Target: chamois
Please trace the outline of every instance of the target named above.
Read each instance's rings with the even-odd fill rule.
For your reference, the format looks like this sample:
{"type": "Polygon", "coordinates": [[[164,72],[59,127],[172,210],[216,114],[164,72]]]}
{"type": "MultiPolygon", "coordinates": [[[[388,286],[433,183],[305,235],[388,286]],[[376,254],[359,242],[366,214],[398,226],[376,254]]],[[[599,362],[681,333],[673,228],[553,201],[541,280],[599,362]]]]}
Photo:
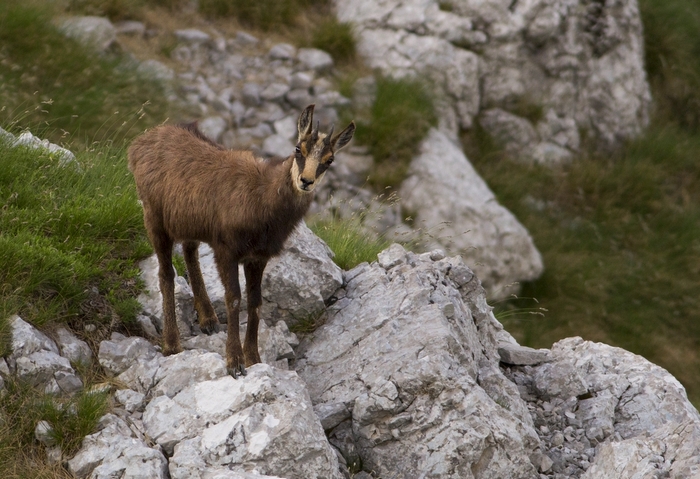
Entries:
{"type": "Polygon", "coordinates": [[[283,245],[309,208],[315,189],[334,159],[334,154],[351,140],[356,126],[353,121],[338,135],[318,133],[319,124],[313,127],[314,105],[309,105],[298,118],[298,140],[295,152],[286,158],[260,159],[248,150],[227,150],[201,134],[194,124],[153,128],[134,140],[128,151],[128,164],[136,183],[138,195],[142,202],[146,231],[159,261],[159,282],[163,300],[164,328],[164,355],[181,352],[175,317],[174,278],[172,251],[174,243],[181,242],[201,329],[208,334],[218,331],[219,323],[205,288],[198,260],[198,244],[207,242],[213,248],[218,272],[225,289],[228,331],[226,350],[228,372],[234,376],[245,373],[245,367],[260,362],[257,341],[259,318],[258,308],[262,305],[261,284],[263,272],[269,259],[281,252],[283,245]],[[244,345],[240,347],[239,318],[241,295],[238,266],[243,263],[246,281],[248,323],[244,345]]]}

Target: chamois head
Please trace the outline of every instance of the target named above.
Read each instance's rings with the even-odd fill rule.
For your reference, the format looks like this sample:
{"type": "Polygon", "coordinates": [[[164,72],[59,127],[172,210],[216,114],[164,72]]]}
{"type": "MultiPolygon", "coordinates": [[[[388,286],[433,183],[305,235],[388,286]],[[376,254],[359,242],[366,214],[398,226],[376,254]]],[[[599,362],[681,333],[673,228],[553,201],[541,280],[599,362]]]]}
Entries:
{"type": "Polygon", "coordinates": [[[355,129],[355,125],[352,121],[339,135],[333,136],[333,126],[328,134],[318,133],[319,124],[313,125],[313,118],[314,104],[307,107],[301,114],[298,121],[298,140],[291,169],[293,183],[300,194],[312,192],[334,160],[334,153],[343,148],[352,139],[355,129]]]}

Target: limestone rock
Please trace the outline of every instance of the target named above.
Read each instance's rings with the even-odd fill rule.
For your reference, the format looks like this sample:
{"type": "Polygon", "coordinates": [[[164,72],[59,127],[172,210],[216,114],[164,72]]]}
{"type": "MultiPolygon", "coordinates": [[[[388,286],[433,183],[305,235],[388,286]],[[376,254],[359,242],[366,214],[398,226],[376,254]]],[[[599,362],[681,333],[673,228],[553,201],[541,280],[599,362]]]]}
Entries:
{"type": "Polygon", "coordinates": [[[12,353],[9,358],[14,372],[17,376],[34,386],[43,386],[45,392],[54,394],[61,393],[73,393],[79,391],[83,386],[82,380],[77,376],[68,359],[59,354],[59,350],[55,342],[18,316],[13,316],[10,320],[10,325],[12,329],[12,353]]]}
{"type": "Polygon", "coordinates": [[[495,196],[475,171],[459,147],[440,131],[432,129],[421,145],[420,154],[413,159],[400,191],[403,207],[414,213],[414,223],[430,234],[428,249],[442,248],[452,253],[459,253],[472,267],[492,298],[503,298],[512,293],[513,283],[536,279],[543,270],[542,259],[527,231],[510,212],[497,203],[495,196]],[[459,195],[436,195],[435,192],[459,192],[459,195]]]}
{"type": "MultiPolygon", "coordinates": [[[[495,342],[496,332],[503,330],[491,313],[477,279],[459,258],[430,259],[430,254],[416,255],[394,245],[381,255],[380,263],[364,264],[347,273],[346,296],[328,309],[328,321],[316,331],[312,339],[302,342],[296,363],[299,374],[306,382],[316,408],[330,427],[344,418],[343,405],[351,414],[351,437],[364,469],[384,477],[407,478],[421,474],[444,478],[469,477],[467,471],[477,477],[538,477],[528,457],[538,444],[530,417],[515,388],[499,371],[495,342]]],[[[346,455],[348,464],[357,460],[346,455]]]]}
{"type": "Polygon", "coordinates": [[[66,358],[72,363],[80,363],[86,365],[91,364],[93,356],[91,349],[86,342],[81,340],[74,335],[71,331],[63,327],[56,329],[57,343],[62,356],[66,358]]]}
{"type": "Polygon", "coordinates": [[[148,446],[145,440],[132,431],[126,421],[112,414],[109,414],[100,419],[101,430],[84,438],[81,450],[68,462],[68,469],[77,478],[105,479],[119,477],[137,479],[167,479],[167,460],[160,450],[148,446]]]}
{"type": "MultiPolygon", "coordinates": [[[[500,108],[516,113],[525,104],[540,106],[544,112],[551,110],[556,118],[576,125],[571,131],[586,130],[604,148],[612,148],[640,134],[649,122],[650,92],[644,68],[642,26],[637,1],[590,2],[586,0],[537,0],[513,3],[488,0],[477,2],[449,2],[449,11],[437,0],[382,1],[360,0],[353,2],[334,2],[339,20],[353,23],[359,51],[370,66],[395,77],[429,76],[436,86],[442,128],[451,135],[459,128],[470,128],[476,115],[483,109],[500,108]]],[[[533,139],[525,151],[547,161],[561,161],[578,148],[574,145],[563,146],[550,135],[545,134],[533,139]],[[547,143],[561,148],[544,149],[547,143]]],[[[557,126],[549,114],[535,120],[534,128],[557,126]]]]}
{"type": "Polygon", "coordinates": [[[128,369],[136,358],[141,358],[145,357],[150,360],[158,354],[154,346],[142,337],[124,337],[120,335],[113,334],[111,341],[104,341],[100,343],[98,358],[101,365],[108,371],[113,374],[119,374],[128,369]]]}
{"type": "Polygon", "coordinates": [[[189,377],[201,379],[173,394],[157,396],[146,406],[143,417],[145,432],[170,455],[169,469],[171,478],[210,478],[228,471],[244,473],[252,467],[259,473],[297,478],[340,478],[337,459],[326,440],[303,384],[294,372],[275,369],[262,363],[249,368],[247,376],[235,379],[225,374],[215,379],[206,380],[194,374],[189,377]]]}
{"type": "Polygon", "coordinates": [[[114,26],[107,18],[92,16],[81,16],[77,17],[71,17],[64,20],[59,27],[65,35],[78,41],[100,53],[105,52],[111,48],[116,42],[116,30],[114,26]]]}
{"type": "Polygon", "coordinates": [[[328,53],[322,50],[313,48],[300,48],[297,53],[297,58],[306,69],[317,71],[321,71],[328,70],[333,67],[333,59],[328,53]]]}

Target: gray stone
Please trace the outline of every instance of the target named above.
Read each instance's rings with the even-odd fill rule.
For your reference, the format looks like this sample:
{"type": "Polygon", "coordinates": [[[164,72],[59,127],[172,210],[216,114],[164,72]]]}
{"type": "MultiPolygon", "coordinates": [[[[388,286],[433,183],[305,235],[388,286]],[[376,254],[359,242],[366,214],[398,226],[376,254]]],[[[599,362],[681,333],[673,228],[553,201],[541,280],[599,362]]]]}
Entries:
{"type": "Polygon", "coordinates": [[[15,361],[16,373],[18,377],[35,386],[43,385],[46,392],[54,394],[62,392],[67,393],[73,393],[81,389],[83,385],[81,380],[75,374],[75,372],[67,359],[51,351],[45,350],[39,350],[28,355],[17,357],[15,361]]]}
{"type": "Polygon", "coordinates": [[[304,68],[315,71],[320,72],[328,70],[333,67],[333,58],[325,51],[313,48],[302,48],[298,50],[297,58],[304,68]]]}
{"type": "Polygon", "coordinates": [[[125,408],[127,412],[132,413],[140,410],[144,407],[145,394],[129,389],[120,389],[115,392],[114,396],[115,400],[125,408]]]}
{"type": "MultiPolygon", "coordinates": [[[[515,388],[498,369],[495,335],[502,328],[493,316],[477,279],[459,285],[451,279],[451,272],[466,268],[458,257],[436,261],[403,251],[401,256],[396,245],[390,256],[406,258],[387,270],[379,264],[366,265],[348,273],[345,298],[328,308],[328,319],[297,352],[296,368],[308,386],[314,404],[344,404],[352,414],[352,436],[364,468],[384,477],[415,477],[415,471],[438,477],[463,477],[463,470],[478,476],[488,469],[494,477],[536,477],[529,457],[539,443],[531,419],[515,388]],[[455,307],[451,318],[442,313],[449,302],[455,307]],[[459,444],[470,444],[466,450],[459,444]]],[[[352,460],[350,448],[343,454],[349,465],[352,460]]]]}
{"type": "Polygon", "coordinates": [[[244,105],[249,106],[258,106],[260,103],[260,86],[255,83],[245,83],[242,88],[241,93],[242,101],[244,105]]]}
{"type": "MultiPolygon", "coordinates": [[[[621,145],[625,140],[639,135],[648,123],[651,98],[644,68],[642,28],[638,2],[592,4],[585,0],[536,0],[525,2],[452,2],[450,12],[440,9],[438,2],[421,0],[375,2],[371,0],[360,0],[353,2],[334,2],[339,21],[353,23],[358,50],[369,66],[394,77],[428,76],[435,86],[442,127],[450,134],[456,134],[459,127],[468,128],[481,108],[498,108],[510,109],[524,102],[554,110],[563,118],[575,122],[577,130],[587,130],[603,148],[621,145]]],[[[549,148],[548,162],[556,150],[549,148]]],[[[559,144],[546,136],[543,141],[559,144]]],[[[527,146],[533,149],[537,141],[527,146]]]]}
{"type": "Polygon", "coordinates": [[[227,121],[223,117],[219,116],[211,116],[203,119],[198,122],[198,126],[201,132],[211,139],[215,142],[219,142],[223,133],[227,127],[227,121]]]}
{"type": "Polygon", "coordinates": [[[210,35],[200,30],[191,28],[189,29],[183,29],[174,31],[174,35],[178,41],[189,44],[199,44],[208,42],[212,39],[210,35]]]}
{"type": "Polygon", "coordinates": [[[295,372],[276,370],[262,363],[248,368],[248,375],[236,380],[227,375],[214,380],[198,382],[182,390],[171,399],[167,396],[156,397],[147,406],[143,416],[146,433],[172,455],[169,466],[171,478],[212,477],[207,474],[219,474],[226,470],[244,474],[252,466],[258,473],[290,477],[340,478],[337,459],[325,438],[320,424],[315,416],[307,392],[295,372]]]}
{"type": "Polygon", "coordinates": [[[535,280],[543,270],[542,259],[527,231],[508,210],[498,204],[493,193],[475,171],[460,148],[441,131],[432,129],[421,145],[419,155],[414,158],[399,193],[402,200],[402,207],[415,213],[414,224],[429,234],[425,241],[427,249],[443,249],[450,254],[461,254],[472,267],[492,298],[503,298],[518,290],[518,281],[535,280]],[[435,191],[459,191],[461,195],[436,195],[435,191]],[[440,164],[441,168],[435,168],[434,164],[440,164]]]}
{"type": "Polygon", "coordinates": [[[283,157],[283,158],[288,156],[294,152],[294,144],[287,138],[279,134],[275,134],[265,139],[262,146],[262,151],[267,154],[275,156],[283,157]]]}
{"type": "Polygon", "coordinates": [[[88,365],[92,363],[93,355],[91,350],[86,342],[79,339],[69,330],[63,327],[61,327],[56,330],[57,343],[62,356],[66,358],[72,363],[79,363],[84,365],[88,365]]]}
{"type": "Polygon", "coordinates": [[[292,76],[290,82],[290,88],[295,89],[307,89],[311,86],[314,79],[314,76],[308,72],[295,72],[292,76]]]}
{"type": "Polygon", "coordinates": [[[282,99],[287,93],[290,89],[289,85],[281,83],[272,83],[262,90],[260,96],[263,100],[268,101],[278,101],[282,99]]]}
{"type": "Polygon", "coordinates": [[[285,97],[288,102],[294,107],[298,109],[304,108],[313,102],[312,96],[310,94],[307,89],[295,89],[288,92],[285,97]]]}
{"type": "Polygon", "coordinates": [[[344,403],[325,403],[321,404],[314,405],[314,412],[319,419],[323,428],[327,431],[332,429],[344,421],[351,418],[351,412],[344,403]]]}
{"type": "Polygon", "coordinates": [[[296,56],[297,50],[293,45],[286,43],[280,43],[275,45],[269,50],[268,54],[272,59],[285,60],[291,60],[296,56]]]}
{"type": "Polygon", "coordinates": [[[235,41],[242,45],[255,45],[260,41],[256,37],[246,32],[238,31],[236,35],[235,41]]]}
{"type": "Polygon", "coordinates": [[[11,146],[13,147],[17,147],[21,146],[33,149],[42,150],[50,155],[59,159],[61,166],[75,161],[75,156],[71,151],[54,144],[45,139],[43,140],[33,135],[29,131],[25,131],[17,138],[11,146]]]}
{"type": "Polygon", "coordinates": [[[56,354],[60,352],[56,343],[31,325],[16,315],[10,318],[9,322],[12,329],[12,357],[17,358],[23,356],[27,356],[35,352],[43,350],[52,352],[56,354]]]}
{"type": "Polygon", "coordinates": [[[498,145],[504,147],[506,151],[517,157],[521,156],[531,156],[528,149],[532,147],[539,139],[537,132],[532,124],[526,119],[515,115],[499,108],[494,108],[481,112],[479,119],[479,123],[486,132],[491,135],[498,145]]]}
{"type": "Polygon", "coordinates": [[[121,373],[128,369],[137,358],[145,358],[149,360],[159,355],[154,346],[146,340],[140,337],[131,337],[127,338],[101,342],[98,355],[98,359],[103,368],[109,372],[116,375],[121,373]]]}
{"type": "Polygon", "coordinates": [[[158,449],[149,447],[145,440],[137,436],[124,420],[112,414],[108,414],[100,420],[101,429],[96,433],[86,436],[78,453],[67,462],[69,471],[77,478],[108,479],[116,477],[135,479],[164,479],[168,477],[167,468],[167,460],[158,449]]]}
{"type": "Polygon", "coordinates": [[[114,26],[117,34],[132,36],[142,36],[145,34],[146,30],[145,24],[143,22],[130,20],[118,22],[114,26]]]}
{"type": "Polygon", "coordinates": [[[4,144],[12,144],[16,141],[16,137],[11,133],[1,128],[0,129],[0,141],[4,144]]]}
{"type": "Polygon", "coordinates": [[[53,428],[49,422],[44,420],[40,420],[37,424],[34,431],[34,435],[37,441],[48,447],[54,446],[56,444],[56,440],[53,428]]]}
{"type": "Polygon", "coordinates": [[[550,361],[550,355],[548,350],[536,350],[532,348],[521,346],[516,344],[504,343],[500,343],[498,346],[498,351],[500,358],[503,363],[514,365],[534,365],[549,361],[550,361]]]}
{"type": "Polygon", "coordinates": [[[112,23],[106,18],[102,17],[88,16],[70,17],[62,21],[59,26],[60,30],[67,36],[74,39],[98,52],[104,52],[110,49],[116,43],[116,30],[112,23]]]}
{"type": "Polygon", "coordinates": [[[298,133],[297,126],[297,122],[295,118],[291,115],[283,118],[274,122],[274,129],[277,134],[287,140],[296,141],[298,133]]]}

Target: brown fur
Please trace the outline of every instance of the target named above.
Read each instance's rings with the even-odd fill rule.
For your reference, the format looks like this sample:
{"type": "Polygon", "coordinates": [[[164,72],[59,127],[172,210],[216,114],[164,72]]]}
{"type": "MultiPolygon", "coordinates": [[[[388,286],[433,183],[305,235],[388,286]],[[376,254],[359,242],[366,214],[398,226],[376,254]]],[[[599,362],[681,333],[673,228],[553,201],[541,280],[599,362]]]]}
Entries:
{"type": "Polygon", "coordinates": [[[312,191],[330,163],[335,147],[339,150],[350,140],[354,131],[354,123],[332,139],[312,128],[313,108],[311,104],[299,117],[299,141],[297,153],[286,158],[267,161],[255,157],[251,151],[227,150],[205,137],[194,124],[156,127],[136,139],[128,150],[129,167],[134,176],[139,196],[143,203],[145,228],[159,260],[159,278],[163,301],[164,327],[164,354],[172,354],[181,351],[175,318],[174,275],[172,264],[172,247],[175,242],[181,242],[202,330],[209,333],[218,330],[218,320],[206,292],[198,262],[197,249],[200,241],[208,243],[213,249],[220,277],[225,288],[228,326],[227,364],[233,375],[244,372],[243,364],[250,366],[260,361],[257,343],[258,309],[262,302],[261,289],[262,274],[269,259],[280,253],[286,240],[308,210],[313,197],[312,191]],[[244,266],[248,304],[248,325],[243,349],[239,336],[240,287],[238,277],[238,263],[244,266]]]}

